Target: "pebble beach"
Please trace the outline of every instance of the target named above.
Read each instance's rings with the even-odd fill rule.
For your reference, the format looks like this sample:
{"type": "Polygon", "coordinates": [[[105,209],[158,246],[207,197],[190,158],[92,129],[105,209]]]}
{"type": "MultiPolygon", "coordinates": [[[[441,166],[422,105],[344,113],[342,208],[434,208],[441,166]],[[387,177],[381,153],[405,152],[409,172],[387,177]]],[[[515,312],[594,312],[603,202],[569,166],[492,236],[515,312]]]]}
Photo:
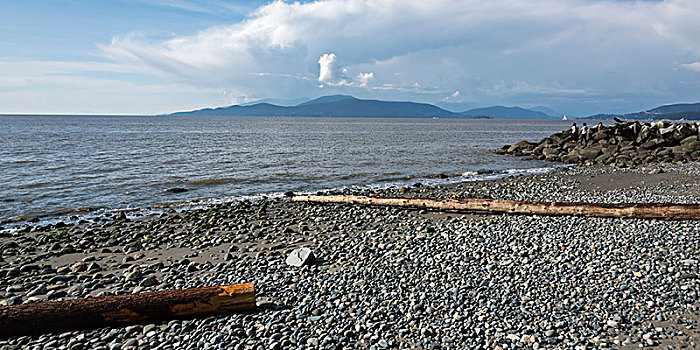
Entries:
{"type": "MultiPolygon", "coordinates": [[[[292,203],[287,198],[223,204],[204,209],[165,213],[157,217],[130,218],[118,214],[86,223],[31,227],[17,234],[0,236],[0,305],[10,305],[96,296],[252,282],[256,289],[256,311],[159,323],[0,339],[0,349],[511,349],[566,349],[631,348],[700,349],[700,222],[461,213],[332,204],[292,203]],[[311,266],[294,267],[284,263],[291,250],[303,247],[311,249],[318,260],[311,266]]],[[[490,198],[541,201],[700,203],[699,163],[642,166],[634,169],[574,166],[535,176],[518,176],[490,181],[345,192],[358,195],[490,198]]]]}

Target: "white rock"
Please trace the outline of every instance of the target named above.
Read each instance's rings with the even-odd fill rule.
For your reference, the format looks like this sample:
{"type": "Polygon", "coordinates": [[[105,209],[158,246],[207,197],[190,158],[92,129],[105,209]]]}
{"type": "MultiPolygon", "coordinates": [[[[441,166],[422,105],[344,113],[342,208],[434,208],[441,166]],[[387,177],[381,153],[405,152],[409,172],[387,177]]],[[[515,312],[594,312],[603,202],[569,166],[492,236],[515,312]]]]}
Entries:
{"type": "Polygon", "coordinates": [[[298,267],[300,266],[313,264],[315,261],[315,257],[312,251],[308,248],[298,248],[291,252],[288,256],[286,260],[286,264],[292,266],[298,267]]]}

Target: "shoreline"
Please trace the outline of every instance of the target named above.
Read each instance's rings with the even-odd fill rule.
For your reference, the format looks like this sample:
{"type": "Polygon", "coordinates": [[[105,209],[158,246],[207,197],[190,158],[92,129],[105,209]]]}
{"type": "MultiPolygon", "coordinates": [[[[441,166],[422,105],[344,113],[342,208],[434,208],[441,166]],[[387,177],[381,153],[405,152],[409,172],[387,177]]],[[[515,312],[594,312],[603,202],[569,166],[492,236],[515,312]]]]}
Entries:
{"type": "MultiPolygon", "coordinates": [[[[91,222],[109,220],[114,216],[124,212],[130,220],[140,220],[159,215],[163,213],[189,211],[197,209],[206,209],[212,206],[250,201],[251,202],[279,199],[285,197],[284,191],[246,195],[217,197],[179,202],[160,203],[140,208],[86,208],[66,209],[65,213],[50,213],[34,215],[30,214],[0,220],[0,234],[13,234],[18,231],[28,232],[38,226],[57,225],[61,226],[68,225],[87,224],[91,222]]],[[[357,185],[317,190],[302,191],[298,194],[313,194],[321,192],[376,191],[383,191],[395,188],[410,187],[417,183],[428,186],[442,186],[465,182],[491,181],[510,176],[531,175],[541,174],[569,166],[560,164],[552,164],[548,167],[540,167],[498,170],[484,170],[468,171],[461,174],[436,174],[423,177],[419,176],[401,181],[393,181],[381,182],[365,185],[357,185]]]]}
{"type": "MultiPolygon", "coordinates": [[[[341,348],[384,348],[547,347],[572,348],[576,346],[610,347],[700,345],[700,298],[699,261],[700,222],[502,215],[440,212],[395,208],[308,204],[270,198],[264,201],[217,204],[210,208],[164,214],[135,221],[122,218],[0,238],[0,303],[8,304],[200,286],[255,282],[260,309],[251,313],[128,327],[69,332],[64,334],[0,339],[0,347],[39,345],[73,348],[171,348],[223,346],[242,349],[320,347],[339,344],[341,348]],[[285,265],[286,254],[298,247],[311,247],[320,262],[300,269],[285,265]]],[[[378,190],[345,190],[349,193],[392,196],[463,197],[529,200],[581,201],[700,202],[700,163],[651,165],[630,170],[605,167],[573,167],[533,176],[513,176],[496,180],[378,190]]]]}

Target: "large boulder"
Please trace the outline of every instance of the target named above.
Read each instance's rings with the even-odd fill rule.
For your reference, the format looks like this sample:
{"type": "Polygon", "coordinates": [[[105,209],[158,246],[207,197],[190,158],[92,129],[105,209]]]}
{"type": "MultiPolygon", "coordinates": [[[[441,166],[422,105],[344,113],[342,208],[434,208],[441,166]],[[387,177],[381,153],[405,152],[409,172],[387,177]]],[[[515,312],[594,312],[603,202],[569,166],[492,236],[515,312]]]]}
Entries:
{"type": "Polygon", "coordinates": [[[601,148],[597,147],[594,148],[592,147],[588,148],[584,148],[579,151],[580,157],[584,160],[592,160],[596,158],[598,156],[602,154],[602,152],[601,148]]]}
{"type": "Polygon", "coordinates": [[[536,144],[523,140],[511,146],[507,151],[509,154],[516,155],[522,155],[523,150],[529,149],[533,149],[537,145],[536,144]]]}

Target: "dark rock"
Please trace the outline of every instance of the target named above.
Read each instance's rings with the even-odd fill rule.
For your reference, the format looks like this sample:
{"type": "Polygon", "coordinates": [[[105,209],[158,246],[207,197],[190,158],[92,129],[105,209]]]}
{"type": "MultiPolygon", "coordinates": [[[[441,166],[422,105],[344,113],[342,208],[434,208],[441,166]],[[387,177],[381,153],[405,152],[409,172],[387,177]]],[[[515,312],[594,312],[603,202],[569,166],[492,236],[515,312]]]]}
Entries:
{"type": "Polygon", "coordinates": [[[165,189],[164,192],[167,193],[181,193],[189,191],[188,189],[184,188],[171,188],[169,189],[165,189]]]}
{"type": "Polygon", "coordinates": [[[114,216],[113,220],[116,221],[127,221],[128,219],[125,213],[126,212],[120,211],[114,216]]]}
{"type": "Polygon", "coordinates": [[[39,266],[35,264],[28,264],[20,267],[20,272],[23,273],[27,273],[37,271],[39,270],[39,266]]]}

